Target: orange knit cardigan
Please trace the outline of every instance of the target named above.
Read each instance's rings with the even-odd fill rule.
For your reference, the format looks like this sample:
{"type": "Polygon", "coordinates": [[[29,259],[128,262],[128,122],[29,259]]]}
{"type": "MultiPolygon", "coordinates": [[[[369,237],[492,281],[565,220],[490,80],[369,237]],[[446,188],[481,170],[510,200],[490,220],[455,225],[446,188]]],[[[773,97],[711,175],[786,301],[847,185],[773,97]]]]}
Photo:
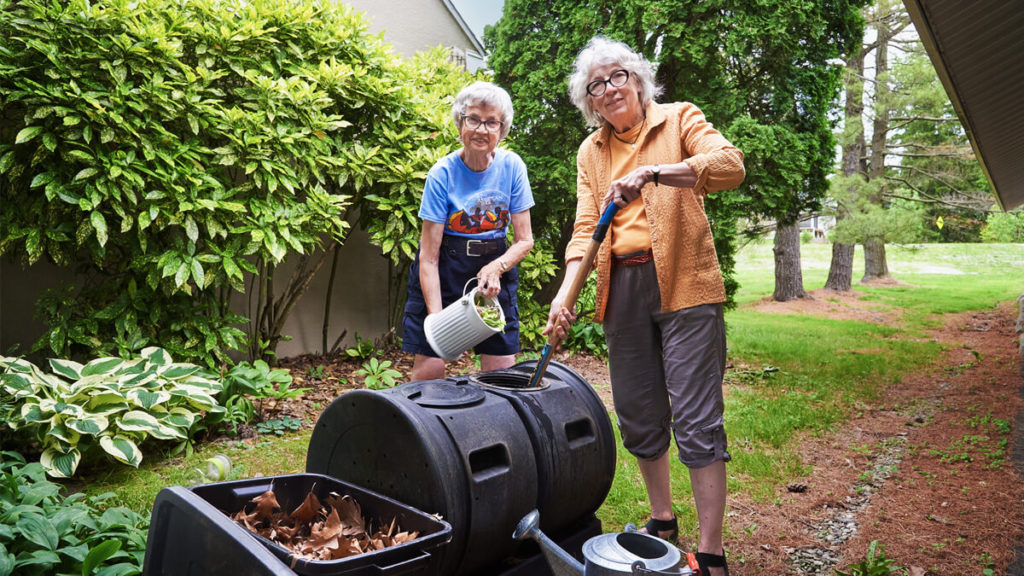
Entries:
{"type": "MultiPolygon", "coordinates": [[[[649,183],[640,191],[650,227],[652,248],[660,292],[663,313],[708,303],[724,302],[726,297],[710,227],[704,211],[704,195],[733,188],[741,183],[745,175],[742,152],[730,144],[705,118],[702,112],[692,103],[652,104],[646,108],[647,126],[638,138],[638,166],[677,163],[685,160],[698,177],[694,188],[679,188],[649,183]]],[[[583,257],[599,218],[601,203],[611,183],[610,127],[607,123],[584,140],[579,149],[577,160],[577,212],[573,235],[566,249],[565,261],[583,257]]],[[[608,295],[611,259],[610,242],[604,242],[597,255],[597,287],[595,321],[603,321],[608,295]]]]}

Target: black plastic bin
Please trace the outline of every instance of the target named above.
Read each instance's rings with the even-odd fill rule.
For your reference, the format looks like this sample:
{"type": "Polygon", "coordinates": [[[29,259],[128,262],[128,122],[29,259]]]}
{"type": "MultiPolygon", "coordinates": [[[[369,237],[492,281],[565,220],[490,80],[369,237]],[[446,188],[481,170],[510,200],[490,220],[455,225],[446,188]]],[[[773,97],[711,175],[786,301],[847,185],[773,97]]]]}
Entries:
{"type": "Polygon", "coordinates": [[[432,575],[436,573],[433,551],[448,544],[451,536],[451,526],[445,522],[382,495],[332,477],[316,474],[296,474],[200,485],[189,489],[174,487],[162,490],[155,499],[147,546],[144,571],[147,576],[280,575],[325,576],[375,576],[432,575]],[[395,519],[402,530],[420,532],[415,540],[380,550],[337,560],[321,561],[293,560],[291,553],[282,547],[253,533],[227,517],[244,508],[253,498],[272,488],[282,510],[293,510],[301,504],[311,489],[317,498],[323,499],[332,492],[352,496],[375,526],[395,519]]]}
{"type": "Polygon", "coordinates": [[[492,576],[491,567],[506,558],[519,556],[523,544],[510,538],[519,520],[532,509],[540,509],[546,534],[579,533],[572,527],[592,517],[610,490],[615,468],[615,442],[608,413],[594,389],[572,370],[553,361],[539,386],[528,387],[535,361],[510,369],[438,380],[412,382],[382,391],[356,390],[340,396],[322,413],[312,434],[307,455],[307,471],[343,478],[442,517],[452,525],[452,542],[441,552],[440,576],[492,576]]]}

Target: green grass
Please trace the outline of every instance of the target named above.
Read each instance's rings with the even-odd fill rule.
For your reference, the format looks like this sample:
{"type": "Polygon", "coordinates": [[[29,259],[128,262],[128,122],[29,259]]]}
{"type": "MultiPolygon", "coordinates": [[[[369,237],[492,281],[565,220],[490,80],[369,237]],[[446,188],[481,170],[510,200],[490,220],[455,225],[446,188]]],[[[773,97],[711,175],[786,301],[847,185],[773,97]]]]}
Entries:
{"type": "MultiPolygon", "coordinates": [[[[742,286],[737,296],[738,308],[727,313],[729,355],[733,365],[750,367],[727,374],[726,417],[732,460],[727,467],[729,492],[741,492],[761,501],[774,499],[777,487],[808,473],[798,454],[800,435],[825,433],[841,424],[861,404],[873,401],[884,387],[899,382],[903,375],[921,369],[935,360],[943,350],[937,343],[922,339],[924,329],[941,324],[943,314],[986,309],[1016,298],[1024,287],[1024,245],[982,244],[887,246],[889,271],[900,284],[892,286],[863,286],[858,283],[864,268],[862,249],[855,250],[853,288],[878,309],[899,319],[891,324],[756,312],[751,304],[771,296],[774,289],[774,261],[770,241],[746,246],[738,255],[736,275],[742,286]]],[[[615,485],[598,514],[608,530],[618,530],[629,521],[640,523],[650,514],[645,491],[633,458],[619,447],[615,485]]],[[[691,487],[685,468],[673,457],[672,468],[674,503],[684,538],[695,539],[697,534],[691,487]]],[[[832,246],[825,244],[803,244],[801,250],[804,285],[807,291],[823,288],[830,264],[832,246]]]]}
{"type": "Polygon", "coordinates": [[[124,466],[108,466],[101,470],[83,470],[83,478],[87,478],[83,491],[91,496],[113,491],[117,496],[114,503],[128,507],[140,513],[148,515],[157,494],[161,489],[171,486],[189,486],[199,483],[195,470],[205,466],[205,460],[218,453],[227,455],[231,459],[232,469],[225,479],[230,480],[245,478],[300,473],[305,471],[305,461],[311,431],[303,431],[276,436],[272,434],[263,436],[252,446],[241,443],[201,445],[197,451],[190,456],[162,457],[158,454],[147,454],[138,470],[124,466]]]}
{"type": "MultiPolygon", "coordinates": [[[[864,271],[861,248],[856,249],[854,265],[854,289],[898,320],[890,324],[761,313],[748,305],[771,295],[774,285],[771,244],[763,243],[745,247],[737,257],[737,278],[741,283],[738,308],[727,313],[730,360],[736,368],[727,374],[726,426],[733,458],[727,468],[730,493],[744,493],[760,500],[774,499],[777,487],[810,472],[801,464],[799,438],[834,430],[864,403],[869,403],[887,386],[936,360],[941,351],[940,345],[922,338],[924,329],[941,323],[943,314],[986,309],[1016,298],[1024,287],[1024,245],[973,244],[887,247],[889,270],[903,285],[862,287],[856,283],[864,271]]],[[[215,452],[225,452],[234,462],[233,478],[303,472],[309,432],[264,438],[253,448],[214,446],[186,459],[147,454],[140,471],[117,466],[86,481],[89,493],[116,492],[122,503],[146,515],[158,491],[165,486],[190,483],[190,471],[215,452]]],[[[643,523],[650,512],[636,462],[618,444],[618,462],[612,490],[598,513],[607,531],[619,531],[626,522],[643,523]]],[[[684,538],[696,538],[696,520],[686,469],[674,457],[672,467],[674,500],[684,538]]],[[[801,249],[806,290],[822,288],[827,275],[832,248],[823,244],[804,244],[801,249]]]]}

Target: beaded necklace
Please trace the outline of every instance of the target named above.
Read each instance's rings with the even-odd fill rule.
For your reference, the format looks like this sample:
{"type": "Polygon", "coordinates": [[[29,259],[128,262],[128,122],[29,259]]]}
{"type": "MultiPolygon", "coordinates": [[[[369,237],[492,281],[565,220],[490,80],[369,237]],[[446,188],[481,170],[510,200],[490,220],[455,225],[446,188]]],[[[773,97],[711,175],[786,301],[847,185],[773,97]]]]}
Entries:
{"type": "Polygon", "coordinates": [[[632,149],[636,149],[636,143],[642,133],[646,123],[646,116],[644,116],[643,122],[637,134],[631,142],[623,139],[612,129],[612,134],[615,138],[621,142],[631,145],[632,149]]]}

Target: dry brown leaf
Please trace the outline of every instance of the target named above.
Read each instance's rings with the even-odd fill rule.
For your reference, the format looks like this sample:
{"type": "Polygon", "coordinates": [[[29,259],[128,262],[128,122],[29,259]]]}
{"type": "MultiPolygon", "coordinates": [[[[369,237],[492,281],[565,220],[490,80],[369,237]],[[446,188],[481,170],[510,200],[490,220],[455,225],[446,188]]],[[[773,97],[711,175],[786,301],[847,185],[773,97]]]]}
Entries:
{"type": "Polygon", "coordinates": [[[412,541],[418,538],[419,532],[404,532],[404,531],[395,535],[393,539],[393,545],[397,545],[412,541]]]}
{"type": "Polygon", "coordinates": [[[313,493],[312,489],[307,495],[301,505],[291,512],[289,517],[295,525],[302,524],[306,524],[312,521],[318,514],[322,505],[313,493]]]}
{"type": "Polygon", "coordinates": [[[333,509],[337,512],[344,528],[343,533],[347,536],[359,536],[365,534],[365,524],[362,516],[360,507],[356,501],[349,495],[344,496],[335,500],[333,509]]]}
{"type": "Polygon", "coordinates": [[[324,522],[316,524],[311,528],[310,540],[314,546],[322,546],[326,542],[332,539],[336,539],[342,534],[343,530],[342,524],[337,511],[332,509],[324,522]]]}
{"type": "Polygon", "coordinates": [[[274,510],[279,510],[280,506],[277,500],[272,488],[262,494],[253,498],[250,502],[256,505],[254,512],[249,516],[251,520],[260,521],[269,519],[273,514],[274,510]]]}

